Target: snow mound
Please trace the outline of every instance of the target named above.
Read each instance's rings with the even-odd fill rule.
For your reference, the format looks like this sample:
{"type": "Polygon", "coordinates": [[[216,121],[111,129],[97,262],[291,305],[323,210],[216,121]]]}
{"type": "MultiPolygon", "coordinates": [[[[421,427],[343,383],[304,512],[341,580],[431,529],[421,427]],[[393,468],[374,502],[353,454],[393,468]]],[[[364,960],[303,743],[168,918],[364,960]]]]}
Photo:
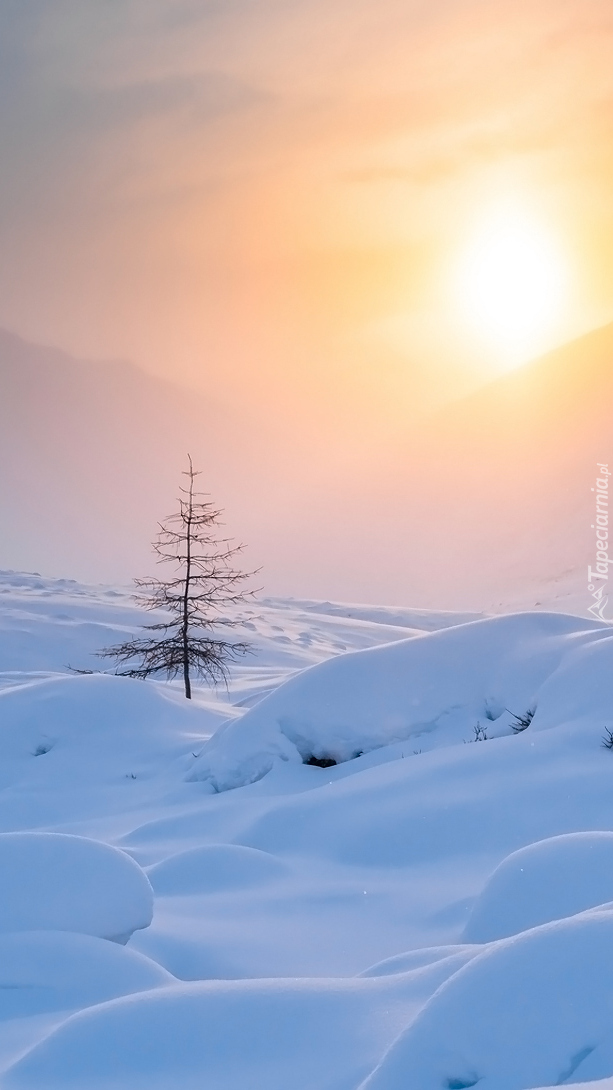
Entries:
{"type": "Polygon", "coordinates": [[[406,1003],[386,986],[386,1019],[375,1016],[376,992],[383,992],[379,982],[279,980],[251,981],[215,981],[182,985],[116,1000],[73,1015],[8,1070],[2,1081],[3,1090],[66,1090],[70,1088],[105,1090],[235,1090],[259,1087],[269,1090],[336,1090],[356,1087],[393,1036],[395,1027],[406,1014],[406,1003]]]}
{"type": "Polygon", "coordinates": [[[581,642],[569,654],[565,655],[540,690],[538,702],[538,713],[530,726],[535,730],[547,730],[561,722],[572,722],[587,727],[596,720],[599,724],[601,739],[604,732],[604,725],[613,726],[611,710],[613,706],[613,638],[609,623],[601,640],[581,642]]]}
{"type": "MultiPolygon", "coordinates": [[[[538,703],[539,689],[573,651],[609,636],[608,661],[613,657],[609,626],[559,614],[527,613],[481,620],[390,644],[338,656],[299,673],[241,717],[224,725],[204,746],[187,779],[207,781],[217,790],[225,790],[259,780],[278,762],[305,762],[313,757],[342,763],[364,752],[403,740],[421,751],[473,739],[477,725],[491,738],[513,733],[514,714],[524,714],[538,703]]],[[[606,669],[602,660],[596,672],[606,669]]]]}
{"type": "Polygon", "coordinates": [[[176,983],[175,978],[154,962],[136,951],[89,935],[57,931],[25,931],[0,935],[0,1019],[26,1016],[56,1010],[78,1009],[132,993],[176,983]]]}
{"type": "Polygon", "coordinates": [[[135,930],[145,928],[151,923],[153,907],[153,891],[145,873],[133,859],[121,850],[85,837],[45,832],[17,832],[0,834],[0,873],[3,879],[0,894],[0,932],[43,930],[74,931],[124,943],[135,930]]]}
{"type": "Polygon", "coordinates": [[[132,777],[141,779],[167,767],[169,761],[182,757],[216,729],[223,718],[183,699],[166,686],[123,677],[95,674],[32,680],[0,691],[0,778],[2,784],[17,783],[31,788],[73,793],[79,788],[106,785],[132,777]]]}
{"type": "MultiPolygon", "coordinates": [[[[568,1083],[564,1084],[568,1087],[568,1090],[613,1090],[613,1078],[607,1079],[578,1083],[574,1082],[572,1084],[568,1083]]],[[[554,1090],[550,1087],[541,1087],[539,1088],[535,1088],[535,1090],[554,1090]]]]}
{"type": "Polygon", "coordinates": [[[474,905],[464,932],[464,940],[469,943],[483,943],[510,936],[539,925],[576,914],[590,908],[613,901],[613,832],[578,832],[557,836],[539,841],[510,854],[497,867],[474,905]]]}
{"type": "Polygon", "coordinates": [[[360,973],[360,977],[377,977],[409,972],[426,967],[443,963],[458,968],[482,951],[478,945],[466,944],[425,948],[410,951],[387,958],[360,973]]]}
{"type": "Polygon", "coordinates": [[[609,1038],[613,1013],[613,912],[591,912],[545,925],[490,946],[442,985],[388,1052],[371,1076],[364,1081],[360,1090],[406,1090],[407,1086],[427,1090],[459,1090],[477,1085],[481,1090],[523,1090],[527,1087],[562,1085],[576,1078],[602,1078],[613,1074],[613,1046],[609,1038]]]}
{"type": "Polygon", "coordinates": [[[244,889],[287,876],[289,867],[269,853],[261,850],[237,845],[212,845],[185,850],[147,869],[147,874],[156,894],[173,895],[204,893],[244,889]]]}

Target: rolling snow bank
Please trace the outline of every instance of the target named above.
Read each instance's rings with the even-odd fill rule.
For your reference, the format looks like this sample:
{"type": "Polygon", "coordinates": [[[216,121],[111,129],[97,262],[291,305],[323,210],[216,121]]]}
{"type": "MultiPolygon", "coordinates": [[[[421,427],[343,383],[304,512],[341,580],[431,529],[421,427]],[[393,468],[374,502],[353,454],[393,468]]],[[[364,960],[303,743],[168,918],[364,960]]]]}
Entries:
{"type": "Polygon", "coordinates": [[[3,1090],[182,1090],[256,1090],[354,1090],[412,1012],[411,983],[397,977],[380,981],[330,980],[287,980],[219,981],[180,985],[112,1001],[73,1015],[9,1069],[2,1079],[3,1090]],[[382,1005],[387,1016],[378,1013],[382,1005]]]}
{"type": "MultiPolygon", "coordinates": [[[[251,621],[258,653],[239,667],[218,699],[201,687],[190,704],[170,685],[100,675],[51,677],[23,673],[31,653],[34,671],[80,660],[77,590],[54,650],[51,620],[65,610],[45,582],[11,596],[0,624],[0,830],[46,830],[0,837],[0,1085],[7,1090],[219,1090],[462,1090],[516,1090],[563,1085],[613,1090],[613,849],[613,753],[601,746],[605,727],[613,728],[613,632],[603,623],[543,614],[501,617],[409,639],[407,611],[399,611],[396,628],[339,605],[328,618],[317,609],[258,605],[251,621]],[[335,768],[303,765],[310,756],[344,761],[335,768]],[[304,666],[311,667],[262,700],[261,695],[304,666]],[[515,736],[516,718],[536,708],[530,724],[515,736]],[[138,926],[124,947],[98,936],[122,937],[138,926]],[[201,749],[204,738],[230,716],[234,717],[201,749]],[[2,649],[16,637],[2,671],[2,649]],[[46,642],[57,658],[45,661],[46,642]]],[[[85,598],[84,614],[103,627],[119,613],[105,600],[85,598]]]]}
{"type": "Polygon", "coordinates": [[[287,876],[290,870],[285,863],[267,852],[239,845],[223,845],[208,845],[180,852],[149,868],[147,874],[156,894],[177,896],[201,893],[217,893],[230,890],[240,891],[287,876]]]}
{"type": "Polygon", "coordinates": [[[149,927],[153,911],[153,892],[147,876],[137,863],[123,851],[103,843],[80,836],[43,832],[0,833],[0,872],[2,879],[0,898],[0,932],[51,930],[77,932],[125,943],[135,930],[149,927]]]}
{"type": "Polygon", "coordinates": [[[584,832],[557,836],[528,845],[505,858],[493,873],[474,905],[464,932],[464,940],[468,943],[482,943],[507,937],[551,921],[574,915],[587,909],[613,901],[613,832],[584,832]]]}
{"type": "MultiPolygon", "coordinates": [[[[569,1090],[613,1090],[613,1078],[607,1078],[605,1079],[578,1083],[574,1082],[566,1084],[569,1088],[569,1090]]],[[[552,1090],[552,1088],[539,1087],[534,1090],[552,1090]]]]}
{"type": "Polygon", "coordinates": [[[181,761],[226,718],[185,699],[164,684],[148,683],[124,677],[94,674],[30,680],[0,691],[0,788],[14,784],[31,791],[52,791],[72,795],[78,790],[90,792],[94,786],[104,789],[127,780],[150,778],[176,760],[181,761]]]}
{"type": "Polygon", "coordinates": [[[0,935],[0,1019],[30,1016],[44,1012],[75,1010],[139,991],[149,990],[176,982],[173,976],[153,961],[130,949],[89,935],[59,931],[24,931],[0,935]]]}
{"type": "Polygon", "coordinates": [[[512,734],[515,717],[537,709],[532,726],[536,730],[598,715],[608,716],[613,698],[613,639],[608,625],[563,615],[530,613],[485,619],[387,645],[342,655],[312,667],[286,682],[239,719],[226,724],[205,744],[187,779],[208,782],[219,792],[262,779],[277,762],[304,762],[313,757],[342,763],[370,750],[405,741],[410,753],[475,739],[477,729],[490,738],[512,734]]]}
{"type": "Polygon", "coordinates": [[[596,911],[542,926],[490,946],[441,986],[363,1084],[360,1090],[404,1090],[408,1087],[424,1090],[458,1090],[478,1085],[479,1090],[524,1090],[528,1087],[566,1085],[576,1073],[578,1078],[603,1078],[613,1070],[613,1042],[610,1035],[613,1016],[613,911],[596,911]]]}
{"type": "Polygon", "coordinates": [[[372,979],[215,981],[171,986],[106,1002],[73,1015],[10,1067],[1,1081],[4,1090],[66,1090],[78,1087],[114,1090],[202,1090],[238,1090],[257,1085],[272,1090],[414,1090],[459,1090],[477,1085],[484,1090],[522,1090],[540,1083],[545,1087],[566,1084],[574,1077],[599,1078],[613,1070],[613,1049],[609,1031],[613,1014],[613,912],[596,911],[544,926],[489,946],[466,963],[469,950],[456,955],[454,967],[446,967],[449,956],[424,967],[372,979]]]}

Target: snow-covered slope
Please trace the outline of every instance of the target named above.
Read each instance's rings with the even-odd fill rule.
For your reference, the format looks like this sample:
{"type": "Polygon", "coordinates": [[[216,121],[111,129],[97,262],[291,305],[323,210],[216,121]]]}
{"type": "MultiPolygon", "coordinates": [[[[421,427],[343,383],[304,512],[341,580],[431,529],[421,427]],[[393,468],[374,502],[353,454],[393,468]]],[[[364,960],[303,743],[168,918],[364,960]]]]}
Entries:
{"type": "Polygon", "coordinates": [[[613,880],[613,753],[601,744],[613,726],[613,635],[608,625],[563,615],[536,613],[489,618],[307,601],[256,601],[242,618],[255,653],[237,669],[226,692],[198,687],[190,705],[175,684],[67,672],[66,664],[96,670],[95,650],[134,629],[141,619],[125,591],[4,573],[0,606],[0,915],[13,930],[0,935],[0,1085],[8,1090],[201,1090],[288,1090],[451,1090],[466,1087],[513,1090],[583,1083],[605,1090],[613,1086],[613,880]],[[303,763],[311,757],[341,762],[327,767],[303,763]]]}
{"type": "Polygon", "coordinates": [[[533,730],[552,724],[550,702],[567,702],[567,714],[557,707],[556,726],[569,721],[572,713],[581,716],[585,701],[603,699],[598,708],[606,715],[606,701],[613,693],[612,686],[600,687],[613,668],[613,640],[608,626],[558,614],[528,613],[487,619],[329,660],[291,679],[240,719],[225,725],[205,746],[189,777],[211,783],[217,791],[239,786],[264,776],[276,761],[307,761],[312,758],[341,763],[401,741],[407,755],[463,741],[484,740],[516,733],[524,716],[534,714],[533,730]],[[598,675],[596,693],[575,690],[590,673],[598,675]],[[577,658],[581,661],[578,670],[572,671],[577,658]],[[559,671],[560,679],[548,684],[559,671]]]}

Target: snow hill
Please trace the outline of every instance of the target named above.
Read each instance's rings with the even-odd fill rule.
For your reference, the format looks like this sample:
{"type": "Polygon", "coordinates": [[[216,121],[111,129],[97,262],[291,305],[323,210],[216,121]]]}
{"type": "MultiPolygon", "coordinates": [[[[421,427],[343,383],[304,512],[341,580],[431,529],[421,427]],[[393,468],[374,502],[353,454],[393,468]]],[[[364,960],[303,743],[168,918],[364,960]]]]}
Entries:
{"type": "Polygon", "coordinates": [[[245,1090],[463,1090],[539,1090],[561,1085],[613,1089],[613,751],[603,744],[613,726],[613,632],[606,623],[546,612],[490,617],[295,600],[256,600],[240,617],[255,652],[236,669],[227,691],[199,687],[191,704],[182,698],[179,685],[67,670],[99,668],[94,651],[134,630],[142,619],[126,591],[5,571],[0,580],[0,1081],[1,1090],[245,1090]]]}

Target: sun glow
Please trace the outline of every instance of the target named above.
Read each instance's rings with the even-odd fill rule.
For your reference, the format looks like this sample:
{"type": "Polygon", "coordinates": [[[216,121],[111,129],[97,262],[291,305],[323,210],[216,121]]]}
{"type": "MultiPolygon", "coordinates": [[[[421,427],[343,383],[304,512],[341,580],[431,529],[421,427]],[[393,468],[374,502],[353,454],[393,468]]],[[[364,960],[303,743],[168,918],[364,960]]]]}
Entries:
{"type": "Polygon", "coordinates": [[[537,220],[518,210],[501,209],[484,218],[459,259],[456,270],[456,293],[463,316],[480,338],[487,341],[506,366],[514,366],[550,348],[563,324],[568,281],[567,262],[555,239],[537,220]]]}

